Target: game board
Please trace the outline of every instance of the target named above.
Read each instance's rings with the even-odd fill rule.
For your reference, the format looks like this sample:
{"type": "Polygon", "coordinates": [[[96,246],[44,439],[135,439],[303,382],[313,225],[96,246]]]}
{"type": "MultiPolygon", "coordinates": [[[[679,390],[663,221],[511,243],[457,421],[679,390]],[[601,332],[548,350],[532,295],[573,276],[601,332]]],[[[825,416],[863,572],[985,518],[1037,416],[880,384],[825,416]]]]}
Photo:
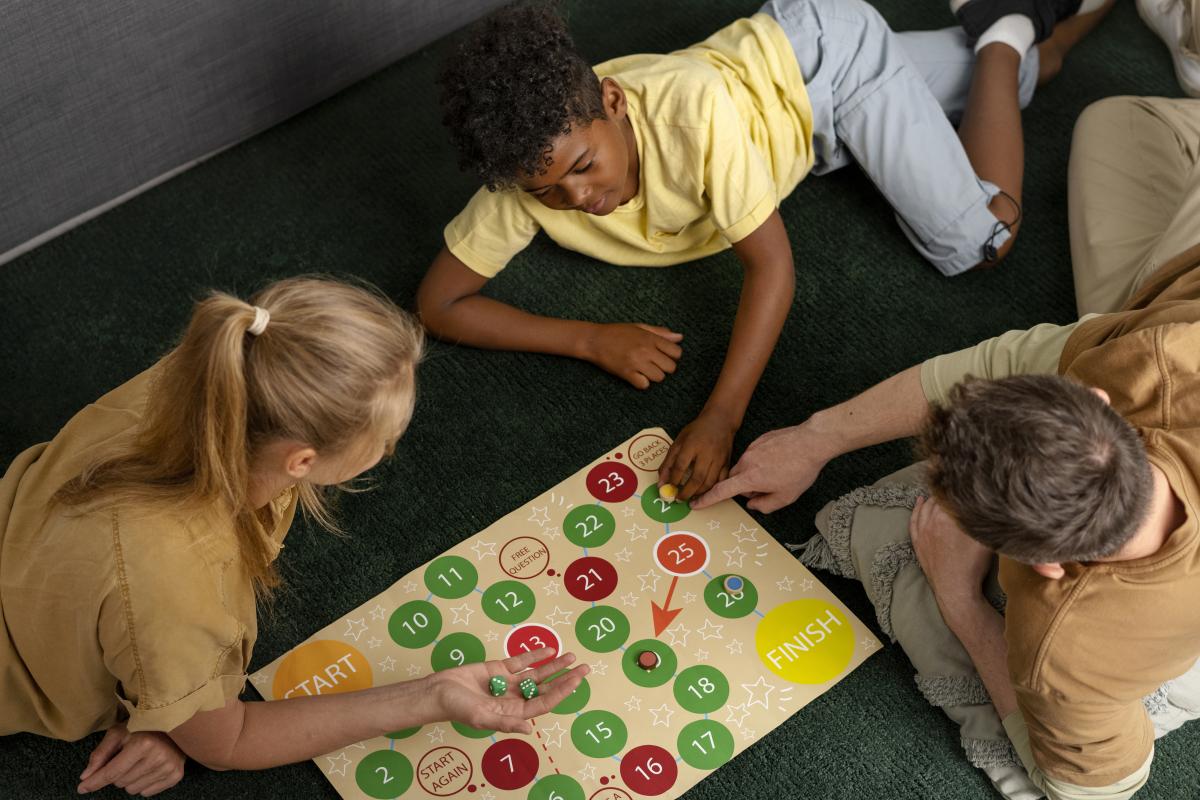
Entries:
{"type": "Polygon", "coordinates": [[[314,759],[343,798],[435,798],[456,795],[473,800],[633,800],[645,796],[677,797],[840,680],[878,648],[877,639],[830,592],[732,500],[700,512],[660,499],[655,474],[671,442],[663,430],[644,430],[560,484],[410,574],[252,676],[252,682],[266,699],[355,690],[417,677],[467,662],[506,657],[550,644],[559,652],[571,649],[593,672],[550,714],[536,718],[534,736],[497,734],[449,722],[395,732],[314,759]],[[637,665],[638,657],[649,650],[659,661],[651,671],[637,665]],[[730,591],[730,574],[743,580],[739,591],[730,591]]]}

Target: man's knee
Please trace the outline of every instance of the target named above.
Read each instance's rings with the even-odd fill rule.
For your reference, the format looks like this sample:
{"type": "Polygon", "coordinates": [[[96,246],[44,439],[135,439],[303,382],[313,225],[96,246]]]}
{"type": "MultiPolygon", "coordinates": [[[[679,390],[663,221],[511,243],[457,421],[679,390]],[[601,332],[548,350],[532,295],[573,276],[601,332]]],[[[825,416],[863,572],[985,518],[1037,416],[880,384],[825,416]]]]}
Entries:
{"type": "Polygon", "coordinates": [[[1131,96],[1112,96],[1093,102],[1082,111],[1075,124],[1071,152],[1072,157],[1091,149],[1098,142],[1117,144],[1123,149],[1126,143],[1131,145],[1129,119],[1135,114],[1148,111],[1143,98],[1131,96]]]}

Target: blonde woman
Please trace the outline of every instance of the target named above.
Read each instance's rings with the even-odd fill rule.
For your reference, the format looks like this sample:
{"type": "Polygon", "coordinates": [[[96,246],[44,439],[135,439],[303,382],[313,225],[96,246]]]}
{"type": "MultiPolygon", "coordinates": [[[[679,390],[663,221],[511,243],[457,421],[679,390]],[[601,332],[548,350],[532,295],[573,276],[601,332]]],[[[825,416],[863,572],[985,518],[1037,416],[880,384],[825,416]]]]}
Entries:
{"type": "MultiPolygon", "coordinates": [[[[188,756],[214,769],[259,769],[303,760],[387,731],[448,719],[498,731],[529,732],[527,718],[548,711],[576,686],[588,669],[580,667],[528,703],[514,693],[494,699],[487,690],[489,676],[520,673],[548,652],[449,670],[418,680],[357,692],[264,703],[239,701],[256,636],[256,601],[280,582],[274,564],[298,505],[326,526],[331,525],[320,488],[346,482],[378,463],[405,430],[414,406],[414,369],[424,346],[420,326],[408,315],[367,290],[328,280],[300,278],[274,283],[247,302],[219,292],[198,303],[181,343],[157,364],[74,415],[53,440],[19,454],[0,481],[0,734],[29,732],[71,741],[107,729],[80,777],[80,793],[111,785],[148,797],[179,782],[188,756]]],[[[568,653],[527,674],[539,681],[574,662],[568,653]]]]}

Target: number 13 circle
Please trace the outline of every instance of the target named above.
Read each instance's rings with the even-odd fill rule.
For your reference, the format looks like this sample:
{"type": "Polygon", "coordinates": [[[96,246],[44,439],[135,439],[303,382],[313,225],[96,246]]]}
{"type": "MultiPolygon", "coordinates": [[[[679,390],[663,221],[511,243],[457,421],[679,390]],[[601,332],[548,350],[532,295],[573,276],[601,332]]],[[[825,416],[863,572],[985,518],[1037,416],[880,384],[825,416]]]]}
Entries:
{"type": "Polygon", "coordinates": [[[551,647],[554,651],[548,658],[535,662],[532,666],[536,667],[548,662],[558,656],[562,649],[561,640],[553,629],[541,624],[530,623],[514,627],[506,636],[504,643],[504,652],[511,657],[538,650],[544,647],[551,647]]]}

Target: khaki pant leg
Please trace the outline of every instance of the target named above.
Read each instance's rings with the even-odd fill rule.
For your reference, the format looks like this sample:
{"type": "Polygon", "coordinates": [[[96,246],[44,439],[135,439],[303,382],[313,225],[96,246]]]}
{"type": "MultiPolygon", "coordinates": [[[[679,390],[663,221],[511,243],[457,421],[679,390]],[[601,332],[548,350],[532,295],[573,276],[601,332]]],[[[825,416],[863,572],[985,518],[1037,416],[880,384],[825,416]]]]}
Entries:
{"type": "Polygon", "coordinates": [[[1069,167],[1068,188],[1071,251],[1079,314],[1117,311],[1157,267],[1200,240],[1200,174],[1196,167],[1200,138],[1200,101],[1157,98],[1111,97],[1092,104],[1081,115],[1075,127],[1069,167]]]}

